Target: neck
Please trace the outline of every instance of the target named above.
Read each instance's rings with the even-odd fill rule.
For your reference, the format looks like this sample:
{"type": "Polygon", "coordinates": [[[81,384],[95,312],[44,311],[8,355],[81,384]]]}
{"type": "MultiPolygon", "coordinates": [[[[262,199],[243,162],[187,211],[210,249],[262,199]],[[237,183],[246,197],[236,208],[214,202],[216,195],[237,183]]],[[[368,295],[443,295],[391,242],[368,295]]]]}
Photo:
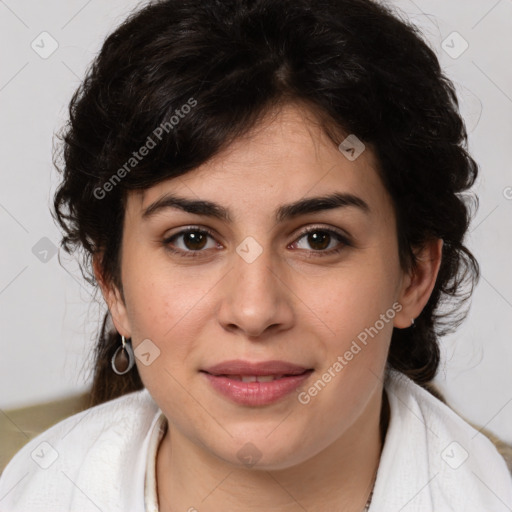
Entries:
{"type": "Polygon", "coordinates": [[[203,448],[194,444],[170,424],[159,448],[157,459],[158,494],[161,512],[194,511],[208,512],[226,509],[247,512],[266,510],[278,512],[341,510],[348,512],[363,512],[374,482],[389,418],[389,406],[386,395],[381,390],[369,402],[365,410],[349,429],[327,448],[306,461],[292,467],[276,471],[240,468],[205,453],[203,448]]]}

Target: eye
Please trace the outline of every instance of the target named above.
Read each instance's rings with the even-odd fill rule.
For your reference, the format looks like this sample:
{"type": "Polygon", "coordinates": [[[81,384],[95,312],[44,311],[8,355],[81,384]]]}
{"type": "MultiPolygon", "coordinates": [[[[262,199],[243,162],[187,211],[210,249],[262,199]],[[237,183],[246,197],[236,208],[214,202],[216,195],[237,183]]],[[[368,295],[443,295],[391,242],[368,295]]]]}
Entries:
{"type": "Polygon", "coordinates": [[[217,244],[213,238],[213,233],[207,229],[191,226],[163,240],[163,243],[167,250],[185,257],[193,257],[197,256],[199,252],[204,252],[203,249],[209,249],[217,247],[217,244]],[[208,239],[214,240],[208,247],[208,239]]]}
{"type": "MultiPolygon", "coordinates": [[[[188,257],[198,257],[207,249],[219,248],[219,244],[215,240],[213,232],[207,229],[194,226],[190,226],[164,239],[162,243],[168,251],[179,256],[188,257]],[[210,245],[208,245],[210,238],[211,240],[210,245]]],[[[291,247],[305,250],[316,256],[326,256],[338,253],[348,246],[352,246],[348,237],[342,233],[328,228],[313,226],[303,231],[300,237],[291,246],[291,247]],[[303,246],[305,241],[312,249],[303,246]]]]}
{"type": "Polygon", "coordinates": [[[297,246],[298,248],[307,250],[313,253],[319,253],[318,256],[329,255],[337,253],[344,249],[347,246],[351,246],[352,245],[346,235],[334,230],[321,227],[310,227],[304,231],[297,241],[292,244],[292,246],[297,246]],[[301,247],[302,240],[312,248],[312,250],[305,247],[301,247]]]}

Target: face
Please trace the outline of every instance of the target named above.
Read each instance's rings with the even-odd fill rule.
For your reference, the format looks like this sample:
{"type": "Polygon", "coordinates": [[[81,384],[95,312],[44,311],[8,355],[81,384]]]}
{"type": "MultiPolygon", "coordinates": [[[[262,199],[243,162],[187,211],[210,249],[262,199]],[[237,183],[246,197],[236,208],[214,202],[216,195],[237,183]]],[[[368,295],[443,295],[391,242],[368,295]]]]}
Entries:
{"type": "Polygon", "coordinates": [[[289,104],[212,160],[184,176],[168,180],[142,192],[131,193],[127,203],[122,244],[121,276],[125,300],[110,297],[109,303],[118,331],[131,339],[138,358],[137,365],[144,384],[169,420],[170,428],[207,456],[214,456],[234,464],[242,464],[240,454],[253,450],[261,468],[286,468],[314,457],[350,431],[361,425],[378,404],[393,325],[407,327],[421,305],[409,305],[412,283],[399,264],[394,208],[376,170],[376,162],[368,146],[356,160],[349,160],[312,120],[312,114],[289,104]],[[170,196],[215,204],[216,208],[173,207],[170,196]],[[313,199],[336,194],[339,199],[321,202],[313,199]]]}

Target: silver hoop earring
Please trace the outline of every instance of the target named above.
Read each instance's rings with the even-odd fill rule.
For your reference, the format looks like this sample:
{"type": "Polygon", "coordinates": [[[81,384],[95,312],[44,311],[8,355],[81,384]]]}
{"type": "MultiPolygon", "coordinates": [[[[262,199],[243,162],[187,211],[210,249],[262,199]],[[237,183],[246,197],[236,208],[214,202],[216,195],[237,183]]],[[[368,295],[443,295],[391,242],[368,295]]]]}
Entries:
{"type": "Polygon", "coordinates": [[[412,320],[411,318],[411,327],[413,327],[414,329],[415,323],[414,317],[412,320]]]}
{"type": "Polygon", "coordinates": [[[111,361],[111,365],[114,372],[118,375],[124,375],[130,371],[133,367],[135,363],[134,355],[130,340],[126,341],[124,336],[121,336],[122,340],[122,345],[117,348],[112,357],[111,361]]]}

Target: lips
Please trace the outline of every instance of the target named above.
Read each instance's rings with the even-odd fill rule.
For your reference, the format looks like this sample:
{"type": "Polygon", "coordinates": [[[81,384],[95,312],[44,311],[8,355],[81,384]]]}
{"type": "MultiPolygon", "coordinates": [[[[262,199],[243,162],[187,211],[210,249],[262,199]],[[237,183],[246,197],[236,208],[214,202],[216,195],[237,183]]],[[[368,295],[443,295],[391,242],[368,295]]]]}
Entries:
{"type": "Polygon", "coordinates": [[[254,363],[240,360],[224,361],[200,371],[205,375],[207,381],[214,390],[237,404],[249,406],[258,406],[267,405],[280,400],[291,393],[304,383],[312,373],[313,369],[282,361],[267,361],[254,363]]]}

